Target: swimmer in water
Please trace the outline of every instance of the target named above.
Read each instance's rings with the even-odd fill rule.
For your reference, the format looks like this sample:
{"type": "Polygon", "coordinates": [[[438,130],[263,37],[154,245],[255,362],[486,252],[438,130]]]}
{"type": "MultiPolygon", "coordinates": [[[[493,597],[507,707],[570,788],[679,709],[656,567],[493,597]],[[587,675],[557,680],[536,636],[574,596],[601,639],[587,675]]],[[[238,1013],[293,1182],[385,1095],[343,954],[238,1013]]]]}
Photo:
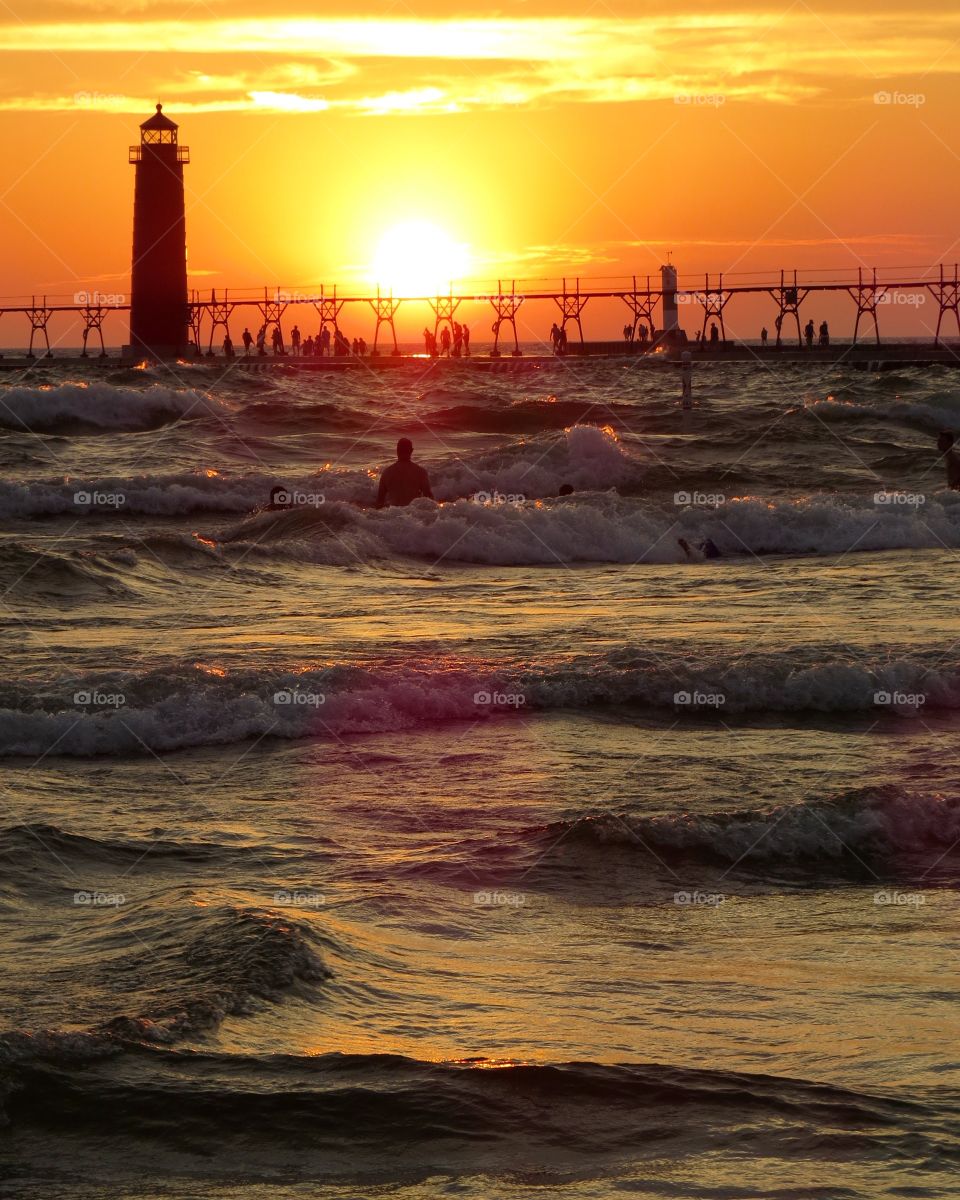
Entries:
{"type": "Polygon", "coordinates": [[[287,487],[280,485],[271,488],[270,499],[270,503],[261,511],[279,511],[288,510],[293,507],[293,499],[290,492],[287,487]]]}
{"type": "Polygon", "coordinates": [[[955,436],[951,431],[943,430],[938,434],[937,447],[946,466],[948,488],[955,490],[960,490],[960,455],[955,448],[955,436]]]}
{"type": "Polygon", "coordinates": [[[401,438],[397,444],[397,461],[383,469],[381,473],[376,505],[379,510],[387,506],[406,506],[416,499],[423,497],[433,499],[427,472],[423,467],[412,462],[413,444],[408,438],[401,438]]]}
{"type": "Polygon", "coordinates": [[[683,550],[688,560],[699,561],[721,558],[722,554],[710,538],[705,538],[694,551],[686,539],[680,537],[677,542],[683,550]]]}

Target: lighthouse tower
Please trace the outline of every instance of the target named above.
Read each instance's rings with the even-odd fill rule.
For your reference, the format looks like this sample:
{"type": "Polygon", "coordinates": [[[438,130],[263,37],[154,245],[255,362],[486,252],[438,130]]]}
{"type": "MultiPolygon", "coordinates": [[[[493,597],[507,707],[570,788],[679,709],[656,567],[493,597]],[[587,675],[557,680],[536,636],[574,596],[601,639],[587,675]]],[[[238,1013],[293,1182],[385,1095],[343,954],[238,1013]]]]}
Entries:
{"type": "Polygon", "coordinates": [[[188,305],[183,164],[189,162],[189,149],[178,144],[178,126],[162,113],[162,106],[157,104],[155,114],[141,124],[140,144],[130,147],[129,160],[136,165],[134,208],[133,252],[131,278],[130,352],[157,358],[174,358],[188,350],[188,305]]]}

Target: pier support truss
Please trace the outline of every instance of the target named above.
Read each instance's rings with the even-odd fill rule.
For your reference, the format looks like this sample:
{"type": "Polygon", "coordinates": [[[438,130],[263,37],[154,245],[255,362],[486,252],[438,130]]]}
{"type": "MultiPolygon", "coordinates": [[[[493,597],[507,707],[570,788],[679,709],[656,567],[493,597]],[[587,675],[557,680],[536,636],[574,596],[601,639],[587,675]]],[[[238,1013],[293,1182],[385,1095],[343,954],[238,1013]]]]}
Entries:
{"type": "Polygon", "coordinates": [[[101,352],[99,357],[103,358],[107,357],[102,329],[103,322],[109,310],[104,306],[98,306],[87,305],[80,308],[80,314],[84,324],[82,336],[82,348],[81,357],[88,358],[88,338],[92,332],[97,332],[101,345],[101,352]]]}
{"type": "Polygon", "coordinates": [[[54,310],[47,305],[45,296],[42,305],[37,306],[35,296],[32,300],[31,308],[26,311],[31,325],[31,330],[27,358],[34,358],[33,348],[36,335],[42,332],[46,347],[46,357],[52,357],[52,351],[50,345],[48,333],[48,324],[54,310]]]}
{"type": "Polygon", "coordinates": [[[779,288],[769,289],[768,293],[778,306],[778,315],[775,321],[776,337],[775,344],[778,348],[782,343],[783,323],[791,315],[795,319],[798,345],[802,347],[803,341],[800,319],[800,307],[809,292],[797,285],[797,271],[793,272],[792,283],[787,279],[785,271],[781,271],[779,288]]]}
{"type": "Polygon", "coordinates": [[[632,279],[633,286],[631,292],[619,293],[620,297],[629,308],[632,315],[631,340],[636,340],[637,331],[640,324],[645,324],[649,332],[649,339],[653,340],[655,333],[655,325],[654,312],[656,304],[660,302],[662,293],[659,289],[652,291],[648,274],[646,281],[646,290],[638,290],[636,276],[632,279]]]}
{"type": "Polygon", "coordinates": [[[935,344],[939,344],[942,323],[947,313],[952,312],[957,324],[958,334],[960,334],[960,279],[958,279],[958,265],[954,264],[952,278],[945,277],[943,265],[940,264],[940,278],[937,283],[925,285],[938,304],[938,317],[935,335],[935,344]]]}
{"type": "Polygon", "coordinates": [[[435,319],[434,332],[434,337],[438,337],[443,326],[446,325],[453,329],[454,315],[461,302],[460,298],[454,297],[452,294],[428,300],[429,307],[433,311],[435,319]]]}
{"type": "Polygon", "coordinates": [[[393,355],[399,354],[399,350],[394,321],[394,317],[402,302],[393,298],[392,294],[387,297],[382,297],[378,288],[376,299],[368,301],[376,316],[376,322],[372,350],[372,356],[378,356],[378,344],[381,327],[387,325],[392,336],[393,344],[393,355]]]}
{"type": "Polygon", "coordinates": [[[571,321],[575,323],[577,327],[581,344],[584,342],[584,338],[581,315],[590,297],[581,296],[579,277],[575,282],[575,288],[572,292],[568,290],[566,279],[564,277],[562,295],[553,297],[561,311],[561,329],[565,329],[567,322],[571,321]]]}
{"type": "Polygon", "coordinates": [[[524,297],[516,295],[516,280],[512,281],[510,294],[505,294],[502,287],[502,281],[498,281],[498,294],[489,297],[490,302],[494,309],[496,316],[492,328],[494,335],[494,348],[491,355],[498,358],[501,354],[500,347],[500,336],[503,325],[507,324],[512,328],[515,346],[512,352],[514,356],[521,356],[516,325],[516,315],[524,301],[524,297]]]}
{"type": "Polygon", "coordinates": [[[861,318],[868,316],[872,319],[876,344],[880,345],[880,338],[876,308],[883,300],[888,290],[886,286],[878,285],[876,277],[876,268],[873,269],[872,278],[864,282],[862,267],[858,271],[858,284],[846,288],[857,307],[857,312],[852,341],[853,345],[857,345],[861,318]]]}
{"type": "Polygon", "coordinates": [[[320,297],[311,301],[320,317],[320,324],[319,333],[322,335],[324,329],[328,326],[332,328],[335,334],[339,331],[339,316],[345,302],[343,299],[338,299],[335,284],[331,295],[328,296],[323,285],[321,285],[320,297]]]}
{"type": "Polygon", "coordinates": [[[723,312],[733,293],[723,289],[722,274],[718,276],[717,286],[711,286],[709,273],[705,277],[705,286],[700,298],[703,309],[703,319],[701,333],[702,340],[706,341],[708,324],[711,318],[719,320],[720,340],[725,343],[726,337],[723,312]]]}
{"type": "Polygon", "coordinates": [[[206,308],[211,321],[208,348],[208,354],[213,355],[213,342],[215,333],[218,328],[223,328],[225,337],[229,337],[229,320],[235,306],[228,299],[228,292],[224,293],[223,301],[217,301],[215,289],[211,293],[211,299],[206,308]]]}
{"type": "Polygon", "coordinates": [[[202,323],[204,312],[204,306],[195,292],[192,301],[188,304],[187,315],[187,323],[190,329],[195,350],[199,353],[202,339],[202,323]]]}
{"type": "Polygon", "coordinates": [[[264,299],[256,304],[260,312],[266,337],[270,337],[270,330],[274,327],[279,330],[281,342],[281,349],[284,349],[281,319],[288,306],[288,301],[279,299],[270,299],[264,289],[264,299]]]}

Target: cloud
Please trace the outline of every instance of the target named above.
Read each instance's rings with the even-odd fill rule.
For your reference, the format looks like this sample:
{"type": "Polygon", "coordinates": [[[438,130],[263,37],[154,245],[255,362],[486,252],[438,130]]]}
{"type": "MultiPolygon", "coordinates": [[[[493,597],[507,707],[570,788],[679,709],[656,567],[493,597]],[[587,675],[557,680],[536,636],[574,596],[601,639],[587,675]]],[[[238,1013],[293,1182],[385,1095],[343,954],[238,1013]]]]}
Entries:
{"type": "MultiPolygon", "coordinates": [[[[45,111],[77,107],[66,89],[36,90],[35,71],[22,70],[30,86],[17,88],[17,54],[43,49],[72,64],[95,56],[100,78],[113,55],[136,55],[139,91],[147,80],[176,101],[177,112],[246,111],[309,113],[338,110],[364,115],[460,113],[478,109],[582,103],[683,102],[691,97],[712,96],[720,101],[794,104],[840,93],[849,102],[851,87],[866,99],[882,80],[960,74],[960,61],[951,49],[960,38],[960,13],[815,13],[800,5],[786,12],[676,13],[641,18],[581,17],[438,19],[413,18],[215,17],[184,21],[147,18],[0,23],[0,54],[6,55],[1,108],[45,111]]],[[[140,97],[104,91],[93,107],[135,114],[145,110],[140,97]]]]}

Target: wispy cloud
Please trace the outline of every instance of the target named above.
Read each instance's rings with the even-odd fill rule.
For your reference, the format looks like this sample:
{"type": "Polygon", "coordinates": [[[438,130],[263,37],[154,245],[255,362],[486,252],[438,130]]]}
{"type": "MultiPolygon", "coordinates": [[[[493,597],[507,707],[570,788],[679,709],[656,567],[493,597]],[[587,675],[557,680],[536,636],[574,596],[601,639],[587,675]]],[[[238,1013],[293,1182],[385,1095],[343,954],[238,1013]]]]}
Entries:
{"type": "MultiPolygon", "coordinates": [[[[647,18],[579,17],[460,19],[301,17],[205,17],[199,20],[117,19],[0,23],[0,55],[6,56],[0,103],[3,109],[49,110],[77,108],[77,95],[53,85],[46,92],[29,69],[18,70],[17,55],[45,49],[80,66],[87,57],[103,76],[113,55],[137,55],[138,94],[98,92],[86,103],[108,111],[141,113],[146,83],[176,99],[178,112],[259,111],[310,113],[337,109],[364,115],[451,113],[510,106],[573,103],[631,103],[713,96],[725,101],[794,104],[837,92],[850,102],[869,99],[880,80],[960,73],[960,60],[953,49],[960,39],[960,13],[815,13],[799,5],[787,11],[657,15],[647,18]]],[[[118,78],[125,73],[118,56],[118,78]]]]}

